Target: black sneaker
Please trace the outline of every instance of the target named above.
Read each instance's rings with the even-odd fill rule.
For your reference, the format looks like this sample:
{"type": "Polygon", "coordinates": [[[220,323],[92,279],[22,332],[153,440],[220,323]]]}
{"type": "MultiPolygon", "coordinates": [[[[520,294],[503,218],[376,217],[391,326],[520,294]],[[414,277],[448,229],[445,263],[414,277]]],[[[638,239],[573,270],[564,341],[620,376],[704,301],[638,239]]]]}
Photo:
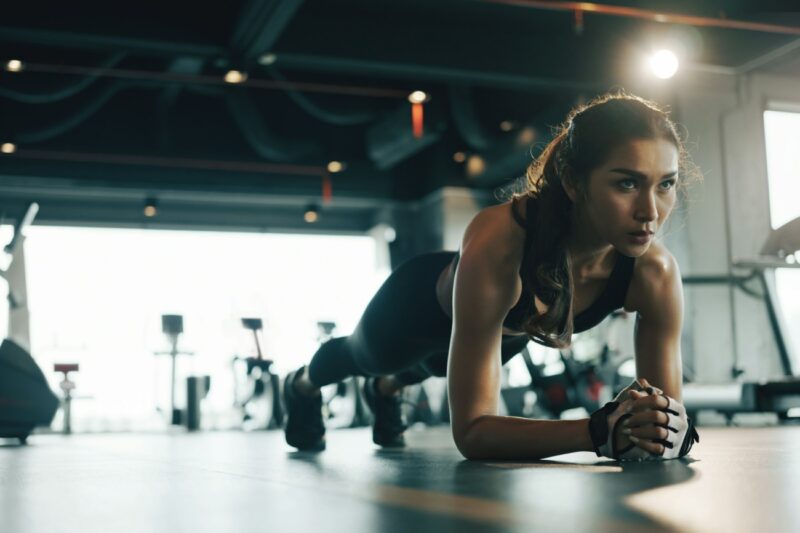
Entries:
{"type": "Polygon", "coordinates": [[[364,398],[374,416],[373,433],[373,442],[383,447],[405,447],[405,441],[403,433],[408,427],[405,423],[401,407],[403,402],[399,395],[391,396],[385,396],[380,394],[377,389],[378,378],[367,377],[364,384],[364,398]]]}
{"type": "Polygon", "coordinates": [[[325,449],[325,428],[322,413],[322,399],[321,395],[311,397],[302,395],[295,390],[294,383],[298,375],[302,373],[306,367],[302,367],[296,371],[289,373],[285,379],[283,389],[283,396],[286,413],[286,419],[284,428],[286,442],[299,450],[306,451],[320,451],[325,449]]]}

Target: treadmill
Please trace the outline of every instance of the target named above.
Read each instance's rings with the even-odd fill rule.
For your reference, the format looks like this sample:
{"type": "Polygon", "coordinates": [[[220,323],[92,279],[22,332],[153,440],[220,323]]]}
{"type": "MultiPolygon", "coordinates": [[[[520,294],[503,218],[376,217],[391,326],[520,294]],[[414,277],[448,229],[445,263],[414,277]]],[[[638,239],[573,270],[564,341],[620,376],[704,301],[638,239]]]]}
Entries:
{"type": "MultiPolygon", "coordinates": [[[[800,269],[800,263],[791,260],[796,252],[800,251],[800,216],[771,232],[758,258],[734,262],[732,266],[751,271],[746,275],[708,276],[683,277],[684,284],[733,284],[746,293],[764,300],[771,328],[777,347],[784,375],[782,379],[759,382],[743,382],[715,385],[695,383],[686,383],[683,387],[683,402],[688,413],[695,413],[700,410],[714,410],[724,414],[730,419],[735,413],[756,412],[776,412],[780,420],[787,420],[791,409],[800,408],[800,376],[796,375],[790,346],[783,333],[781,316],[777,303],[777,295],[767,280],[766,271],[779,268],[800,269]],[[758,278],[761,288],[760,294],[751,290],[745,283],[758,278]]],[[[736,368],[733,375],[738,376],[736,368]]]]}

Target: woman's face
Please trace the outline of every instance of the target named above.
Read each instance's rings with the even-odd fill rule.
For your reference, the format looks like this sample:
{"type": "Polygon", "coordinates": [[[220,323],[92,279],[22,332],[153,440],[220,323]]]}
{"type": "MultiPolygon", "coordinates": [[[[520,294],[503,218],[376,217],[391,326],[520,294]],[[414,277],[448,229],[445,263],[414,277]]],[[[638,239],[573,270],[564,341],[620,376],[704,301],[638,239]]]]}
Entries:
{"type": "Polygon", "coordinates": [[[636,139],[625,142],[612,151],[608,160],[592,171],[589,175],[587,200],[581,206],[594,227],[596,236],[614,246],[619,252],[632,257],[641,256],[649,247],[655,234],[666,221],[676,202],[676,186],[678,178],[679,151],[671,141],[660,139],[636,139]],[[637,237],[631,233],[647,231],[647,237],[637,237]]]}

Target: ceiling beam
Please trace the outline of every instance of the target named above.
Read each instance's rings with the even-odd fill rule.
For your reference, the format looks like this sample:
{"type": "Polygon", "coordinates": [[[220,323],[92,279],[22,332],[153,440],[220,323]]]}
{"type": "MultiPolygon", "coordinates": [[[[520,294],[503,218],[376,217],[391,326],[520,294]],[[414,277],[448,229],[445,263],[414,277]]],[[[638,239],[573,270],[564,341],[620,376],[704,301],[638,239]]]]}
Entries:
{"type": "Polygon", "coordinates": [[[207,58],[214,58],[225,56],[227,51],[224,47],[197,43],[180,42],[147,38],[133,38],[109,35],[82,33],[74,33],[25,28],[0,27],[0,41],[92,50],[109,51],[126,51],[158,56],[191,56],[207,58]]]}
{"type": "Polygon", "coordinates": [[[263,60],[280,67],[304,71],[343,73],[396,79],[403,78],[411,80],[462,84],[519,90],[568,89],[579,92],[583,91],[594,92],[606,90],[612,83],[600,81],[590,82],[543,77],[538,77],[463,69],[456,69],[448,67],[413,64],[393,63],[346,58],[288,53],[272,53],[264,56],[263,60]]]}

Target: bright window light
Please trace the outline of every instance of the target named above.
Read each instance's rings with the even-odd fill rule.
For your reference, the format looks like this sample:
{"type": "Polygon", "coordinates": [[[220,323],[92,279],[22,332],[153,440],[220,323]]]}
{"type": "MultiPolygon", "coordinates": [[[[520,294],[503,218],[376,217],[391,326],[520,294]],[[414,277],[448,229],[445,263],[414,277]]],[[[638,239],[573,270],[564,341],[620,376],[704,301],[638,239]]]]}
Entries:
{"type": "Polygon", "coordinates": [[[165,415],[155,412],[158,404],[166,413],[169,397],[169,358],[152,352],[169,349],[161,328],[161,314],[183,314],[184,331],[178,348],[196,353],[178,358],[179,408],[186,397],[182,391],[187,375],[211,375],[212,386],[204,405],[203,422],[217,428],[231,427],[242,420],[233,411],[233,355],[254,355],[253,335],[241,326],[241,317],[262,317],[264,324],[262,349],[280,375],[309,362],[317,347],[317,321],[337,322],[336,337],[351,333],[366,305],[389,272],[376,267],[376,240],[367,236],[330,236],[49,227],[33,226],[25,242],[33,355],[57,391],[58,378],[52,371],[53,363],[79,363],[81,370],[73,377],[77,384],[76,395],[92,397],[74,401],[73,426],[76,431],[104,431],[166,428],[165,415]]]}
{"type": "MultiPolygon", "coordinates": [[[[764,111],[764,118],[771,224],[773,230],[800,216],[800,204],[797,199],[800,198],[800,152],[797,148],[797,132],[800,127],[800,112],[764,111]]],[[[789,326],[788,336],[796,359],[794,362],[796,369],[800,363],[800,298],[800,271],[792,269],[777,269],[775,273],[776,277],[776,287],[785,323],[789,326]]]]}

